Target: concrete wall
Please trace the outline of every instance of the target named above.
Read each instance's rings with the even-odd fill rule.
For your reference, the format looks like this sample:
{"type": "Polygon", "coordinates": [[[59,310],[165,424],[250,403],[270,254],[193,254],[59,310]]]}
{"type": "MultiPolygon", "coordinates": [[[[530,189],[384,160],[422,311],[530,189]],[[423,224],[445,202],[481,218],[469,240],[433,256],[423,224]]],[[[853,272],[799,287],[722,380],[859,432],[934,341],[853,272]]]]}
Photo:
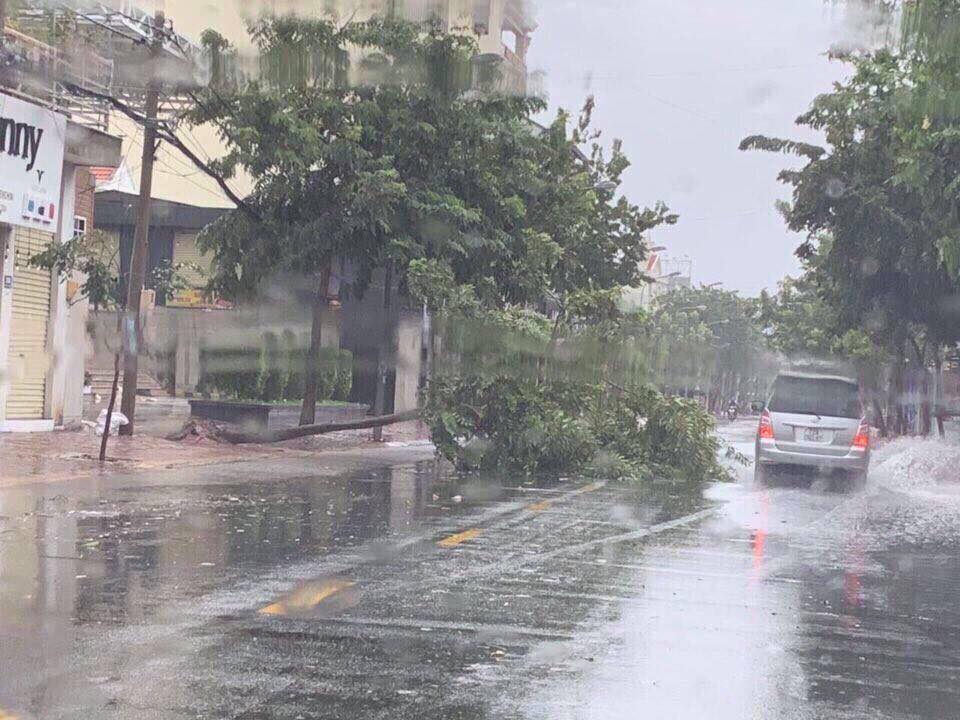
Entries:
{"type": "Polygon", "coordinates": [[[0,226],[0,423],[4,422],[7,390],[9,380],[8,375],[9,337],[12,318],[12,302],[13,296],[12,287],[7,287],[7,278],[12,280],[14,272],[14,229],[7,226],[0,226]]]}
{"type": "Polygon", "coordinates": [[[417,408],[422,361],[423,315],[422,310],[406,307],[404,298],[398,297],[394,287],[389,307],[384,307],[385,274],[382,270],[375,273],[369,286],[361,297],[353,296],[348,289],[343,297],[341,346],[353,352],[355,367],[352,401],[373,405],[376,395],[379,366],[384,368],[386,393],[384,413],[399,412],[417,408]]]}
{"type": "MultiPolygon", "coordinates": [[[[201,365],[201,352],[204,347],[259,347],[264,333],[271,332],[281,335],[288,330],[296,334],[303,343],[308,343],[310,335],[310,318],[304,307],[284,303],[229,310],[213,310],[155,307],[144,313],[144,335],[146,350],[140,361],[141,371],[156,378],[173,372],[175,393],[179,396],[194,394],[200,379],[201,365]]],[[[93,333],[86,336],[88,368],[91,372],[102,373],[112,369],[116,335],[116,314],[100,313],[92,319],[93,333]]],[[[322,333],[322,346],[327,347],[340,347],[339,317],[336,310],[330,309],[325,314],[322,333]]]]}
{"type": "Polygon", "coordinates": [[[396,378],[394,392],[394,412],[400,412],[416,409],[419,404],[419,396],[423,342],[423,331],[424,321],[423,312],[411,311],[402,311],[399,317],[396,338],[397,342],[396,357],[396,378]]]}

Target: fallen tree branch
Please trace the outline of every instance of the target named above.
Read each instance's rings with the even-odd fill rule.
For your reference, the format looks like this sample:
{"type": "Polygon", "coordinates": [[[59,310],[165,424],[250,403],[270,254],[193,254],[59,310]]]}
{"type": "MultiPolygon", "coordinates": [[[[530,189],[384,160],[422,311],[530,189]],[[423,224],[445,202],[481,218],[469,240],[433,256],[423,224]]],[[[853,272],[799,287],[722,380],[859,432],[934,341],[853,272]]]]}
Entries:
{"type": "MultiPolygon", "coordinates": [[[[414,410],[391,415],[367,418],[356,422],[310,425],[281,430],[249,433],[231,430],[218,424],[211,424],[206,433],[211,439],[236,445],[247,444],[270,444],[304,437],[321,435],[340,431],[369,429],[388,426],[419,419],[421,411],[414,410]]],[[[195,433],[196,421],[191,419],[181,431],[167,438],[171,440],[182,440],[195,433]]]]}

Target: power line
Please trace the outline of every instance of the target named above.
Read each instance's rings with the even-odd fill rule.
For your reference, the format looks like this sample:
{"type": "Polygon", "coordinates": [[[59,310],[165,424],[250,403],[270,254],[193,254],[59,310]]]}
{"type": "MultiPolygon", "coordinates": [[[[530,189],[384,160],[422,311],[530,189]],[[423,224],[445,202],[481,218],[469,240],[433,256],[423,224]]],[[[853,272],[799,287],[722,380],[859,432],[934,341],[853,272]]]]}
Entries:
{"type": "Polygon", "coordinates": [[[223,199],[223,195],[209,188],[202,185],[194,180],[188,175],[179,172],[170,166],[161,158],[157,158],[157,161],[161,166],[166,167],[169,172],[165,172],[164,170],[159,170],[160,173],[166,175],[172,175],[188,182],[204,192],[212,196],[222,200],[223,199]]]}
{"type": "Polygon", "coordinates": [[[92,24],[96,25],[122,37],[136,44],[144,45],[146,42],[146,38],[139,38],[132,36],[126,34],[117,29],[112,27],[78,11],[66,5],[61,3],[60,7],[76,16],[81,18],[92,24]]]}

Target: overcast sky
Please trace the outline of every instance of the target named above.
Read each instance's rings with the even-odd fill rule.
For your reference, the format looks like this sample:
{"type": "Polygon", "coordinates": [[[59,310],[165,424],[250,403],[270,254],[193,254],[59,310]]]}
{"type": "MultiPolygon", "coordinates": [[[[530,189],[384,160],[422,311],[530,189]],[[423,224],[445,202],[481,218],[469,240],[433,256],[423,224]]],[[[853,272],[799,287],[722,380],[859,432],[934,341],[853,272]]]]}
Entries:
{"type": "Polygon", "coordinates": [[[588,93],[597,96],[596,124],[610,138],[621,137],[633,166],[626,177],[626,192],[633,201],[644,206],[661,199],[682,216],[677,226],[653,232],[654,245],[667,245],[672,256],[690,255],[695,282],[723,281],[727,287],[753,296],[799,268],[792,252],[802,239],[788,232],[774,208],[775,199],[789,197],[789,190],[775,181],[778,171],[791,161],[785,157],[754,152],[742,153],[736,148],[743,137],[756,133],[811,138],[793,124],[814,98],[846,73],[844,66],[823,57],[830,45],[856,37],[856,17],[827,0],[539,0],[530,67],[545,71],[550,106],[578,109],[588,93]]]}

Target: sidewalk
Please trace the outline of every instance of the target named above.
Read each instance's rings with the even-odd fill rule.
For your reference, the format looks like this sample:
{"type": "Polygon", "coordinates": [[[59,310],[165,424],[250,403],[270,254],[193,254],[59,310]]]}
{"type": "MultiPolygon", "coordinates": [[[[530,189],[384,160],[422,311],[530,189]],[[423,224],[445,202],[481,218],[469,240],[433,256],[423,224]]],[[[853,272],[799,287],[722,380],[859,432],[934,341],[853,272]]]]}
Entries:
{"type": "Polygon", "coordinates": [[[171,442],[146,432],[131,438],[111,436],[108,447],[108,461],[102,465],[98,461],[100,438],[90,429],[33,434],[0,434],[0,487],[30,483],[59,481],[94,476],[104,473],[131,472],[222,464],[275,457],[308,456],[348,450],[365,449],[376,452],[388,444],[422,442],[427,438],[421,423],[412,422],[383,429],[383,444],[373,442],[371,430],[342,432],[270,445],[233,446],[204,439],[171,442]]]}

